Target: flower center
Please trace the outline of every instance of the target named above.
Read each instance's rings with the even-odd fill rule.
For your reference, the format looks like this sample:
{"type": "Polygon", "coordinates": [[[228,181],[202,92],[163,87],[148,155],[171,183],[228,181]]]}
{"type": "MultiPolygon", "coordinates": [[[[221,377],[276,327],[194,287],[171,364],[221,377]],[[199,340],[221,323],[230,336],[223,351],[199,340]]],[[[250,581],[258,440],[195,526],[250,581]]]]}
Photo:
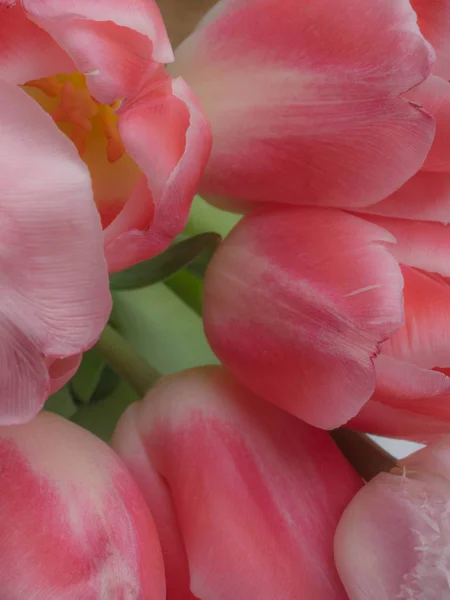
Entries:
{"type": "Polygon", "coordinates": [[[36,99],[51,115],[60,128],[75,144],[81,157],[86,154],[89,134],[103,135],[106,139],[106,152],[109,162],[114,163],[124,155],[125,149],[117,127],[118,118],[114,111],[120,107],[120,100],[111,105],[105,105],[100,103],[92,97],[88,89],[85,76],[79,73],[72,74],[61,74],[42,79],[29,81],[25,85],[26,91],[36,99]],[[51,102],[38,98],[29,88],[40,90],[51,102]]]}
{"type": "Polygon", "coordinates": [[[86,84],[86,77],[78,72],[71,74],[61,74],[28,82],[22,87],[43,109],[53,117],[59,129],[73,141],[81,158],[89,168],[94,197],[104,229],[112,222],[122,209],[142,174],[141,170],[126,151],[118,129],[119,116],[115,113],[121,104],[120,100],[110,105],[102,104],[92,97],[86,84]]]}

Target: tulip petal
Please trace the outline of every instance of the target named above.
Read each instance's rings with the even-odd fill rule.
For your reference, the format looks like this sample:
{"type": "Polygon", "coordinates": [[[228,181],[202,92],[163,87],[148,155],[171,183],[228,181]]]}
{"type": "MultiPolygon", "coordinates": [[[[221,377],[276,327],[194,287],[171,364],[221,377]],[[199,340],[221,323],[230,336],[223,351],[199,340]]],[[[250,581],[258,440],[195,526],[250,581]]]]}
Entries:
{"type": "Polygon", "coordinates": [[[450,80],[450,6],[447,0],[412,0],[412,5],[417,14],[420,29],[426,39],[432,44],[435,51],[437,60],[434,66],[433,72],[446,80],[450,80]]]}
{"type": "Polygon", "coordinates": [[[396,244],[390,247],[390,251],[402,265],[414,267],[433,273],[438,273],[443,276],[450,277],[450,226],[439,223],[402,219],[378,217],[368,217],[370,221],[392,233],[396,240],[396,244]]]}
{"type": "Polygon", "coordinates": [[[450,368],[450,285],[440,277],[431,277],[424,273],[408,267],[403,267],[405,320],[403,326],[387,340],[383,343],[382,352],[400,360],[406,361],[423,368],[450,368]]]}
{"type": "Polygon", "coordinates": [[[115,272],[158,254],[167,248],[176,236],[182,232],[186,225],[192,201],[209,155],[211,146],[211,134],[209,124],[198,101],[182,79],[171,80],[167,77],[153,84],[136,99],[120,111],[119,130],[129,153],[147,177],[141,180],[122,211],[105,232],[105,249],[110,271],[115,272]]]}
{"type": "Polygon", "coordinates": [[[105,444],[88,432],[55,415],[43,413],[28,424],[0,428],[0,553],[2,557],[0,568],[1,597],[10,600],[23,600],[27,598],[45,598],[49,600],[108,599],[131,598],[136,599],[161,600],[165,599],[164,572],[160,546],[152,517],[138,489],[120,460],[105,444]]]}
{"type": "Polygon", "coordinates": [[[450,223],[450,174],[420,171],[415,175],[398,190],[382,201],[358,211],[370,214],[407,219],[414,219],[428,221],[438,221],[446,224],[450,223]]]}
{"type": "Polygon", "coordinates": [[[373,397],[349,423],[349,427],[370,433],[411,440],[424,443],[450,432],[450,378],[441,372],[421,368],[410,363],[381,354],[376,360],[377,385],[373,397]]]}
{"type": "Polygon", "coordinates": [[[50,36],[27,17],[20,2],[16,3],[6,3],[0,0],[0,79],[12,84],[23,84],[30,80],[43,78],[62,72],[71,72],[75,70],[75,66],[69,57],[50,36]]]}
{"type": "MultiPolygon", "coordinates": [[[[360,479],[343,457],[326,433],[312,428],[254,396],[221,369],[212,367],[192,371],[167,378],[155,387],[143,402],[130,408],[115,433],[113,444],[143,488],[147,490],[150,506],[161,501],[160,491],[150,492],[157,470],[165,489],[170,492],[189,567],[191,592],[197,598],[223,600],[256,598],[263,600],[307,597],[316,600],[342,599],[346,597],[336,576],[332,556],[332,540],[337,521],[347,503],[361,485],[360,479]]],[[[156,508],[154,513],[167,564],[182,548],[172,548],[167,534],[167,521],[158,520],[156,508]]]]}
{"type": "Polygon", "coordinates": [[[373,392],[375,384],[373,360],[379,351],[379,343],[397,331],[402,322],[402,278],[399,266],[386,247],[395,240],[385,230],[342,211],[327,209],[298,208],[255,213],[243,219],[213,256],[205,278],[204,317],[205,330],[212,348],[223,363],[254,392],[313,425],[330,429],[341,425],[354,415],[373,392]]]}
{"type": "Polygon", "coordinates": [[[409,473],[407,466],[403,474],[381,473],[359,492],[347,507],[337,529],[335,544],[336,563],[350,600],[443,600],[450,597],[448,551],[450,540],[450,523],[448,518],[450,507],[450,483],[442,477],[419,471],[409,473]]]}
{"type": "Polygon", "coordinates": [[[281,8],[278,0],[235,0],[222,3],[178,49],[173,71],[184,78],[198,96],[212,125],[213,149],[201,188],[202,193],[243,200],[339,206],[367,206],[390,194],[418,170],[426,157],[434,135],[434,121],[427,113],[399,96],[425,79],[430,72],[434,54],[419,32],[415,14],[407,0],[360,0],[356,2],[345,0],[285,0],[281,8]]]}
{"type": "Polygon", "coordinates": [[[423,83],[412,90],[407,94],[408,99],[418,103],[430,114],[436,119],[436,134],[429,153],[422,168],[429,171],[440,172],[448,172],[450,168],[449,138],[450,134],[450,83],[442,78],[434,76],[430,76],[423,83]]]}
{"type": "Polygon", "coordinates": [[[93,200],[89,174],[70,141],[56,128],[51,118],[22,89],[0,82],[0,129],[2,141],[0,163],[0,273],[1,302],[0,307],[0,352],[2,365],[10,365],[0,371],[0,424],[6,424],[31,418],[43,404],[49,389],[49,376],[45,357],[63,358],[77,354],[94,344],[107,320],[111,306],[106,265],[103,252],[101,226],[93,200]]]}
{"type": "Polygon", "coordinates": [[[79,71],[88,75],[87,82],[92,94],[102,103],[109,104],[118,99],[135,95],[151,75],[152,70],[157,68],[159,63],[172,62],[173,54],[159,9],[153,0],[130,0],[125,3],[119,0],[21,0],[30,19],[50,34],[57,43],[71,56],[79,71]]]}

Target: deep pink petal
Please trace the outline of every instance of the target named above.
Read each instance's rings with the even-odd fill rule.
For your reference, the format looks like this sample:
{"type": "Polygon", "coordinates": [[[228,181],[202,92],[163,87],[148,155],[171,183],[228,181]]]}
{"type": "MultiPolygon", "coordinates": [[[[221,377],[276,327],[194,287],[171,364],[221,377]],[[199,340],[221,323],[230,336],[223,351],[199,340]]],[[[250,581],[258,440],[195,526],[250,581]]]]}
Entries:
{"type": "Polygon", "coordinates": [[[434,54],[419,32],[409,1],[373,0],[285,0],[280,8],[279,0],[230,0],[222,3],[178,49],[174,71],[187,81],[198,96],[212,125],[214,144],[211,158],[201,188],[202,193],[244,200],[339,206],[367,206],[390,194],[415,173],[423,163],[434,135],[434,122],[427,113],[398,96],[425,79],[430,72],[434,54]]]}
{"type": "Polygon", "coordinates": [[[369,207],[362,209],[365,213],[399,218],[441,222],[446,224],[450,223],[450,173],[440,173],[420,171],[415,175],[398,190],[382,201],[369,207]]]}
{"type": "MultiPolygon", "coordinates": [[[[307,597],[316,600],[345,600],[346,596],[336,576],[332,556],[332,541],[337,521],[348,502],[361,485],[359,478],[342,456],[326,433],[312,428],[254,396],[218,367],[192,371],[167,378],[151,391],[143,402],[130,408],[119,425],[112,443],[135,476],[153,509],[169,572],[175,574],[171,560],[185,556],[189,567],[191,591],[195,598],[226,600],[233,598],[268,600],[307,597]],[[162,485],[173,501],[165,507],[175,513],[168,521],[159,504],[166,500],[161,492],[162,485]],[[178,524],[184,545],[173,544],[172,528],[178,524]]],[[[187,589],[167,598],[174,600],[192,597],[187,589]]]]}
{"type": "Polygon", "coordinates": [[[440,172],[449,172],[450,166],[450,83],[442,78],[434,76],[431,76],[419,86],[410,91],[407,95],[408,99],[418,103],[429,113],[436,119],[436,134],[430,151],[423,166],[425,170],[440,172]]]}
{"type": "MultiPolygon", "coordinates": [[[[406,459],[403,471],[398,470],[394,473],[381,473],[358,493],[346,509],[337,529],[335,544],[336,563],[350,600],[444,600],[450,595],[448,552],[450,540],[450,523],[448,517],[450,506],[450,482],[437,472],[431,471],[424,460],[419,470],[406,459]]],[[[433,446],[429,446],[429,454],[433,454],[433,446]]]]}
{"type": "Polygon", "coordinates": [[[157,86],[151,85],[136,99],[121,110],[119,125],[120,132],[128,152],[145,174],[147,180],[141,180],[122,211],[105,232],[105,249],[110,271],[118,271],[138,262],[156,255],[167,248],[176,236],[184,230],[193,198],[211,149],[211,133],[209,124],[198,101],[182,79],[171,80],[167,77],[160,80],[157,86]]]}
{"type": "Polygon", "coordinates": [[[381,354],[376,360],[377,386],[373,397],[349,423],[350,427],[370,433],[413,440],[426,443],[430,440],[450,432],[450,377],[440,372],[421,368],[410,363],[381,354]]]}
{"type": "Polygon", "coordinates": [[[438,273],[446,277],[450,277],[450,225],[423,221],[379,217],[371,216],[369,220],[392,233],[396,240],[395,244],[389,247],[391,252],[401,264],[419,268],[434,273],[438,273]]]}
{"type": "Polygon", "coordinates": [[[20,3],[3,2],[0,2],[0,79],[13,84],[23,84],[30,80],[42,78],[62,72],[71,72],[75,70],[75,66],[69,57],[48,34],[27,18],[20,3]]]}
{"type": "Polygon", "coordinates": [[[148,79],[158,63],[172,62],[173,54],[159,9],[153,0],[131,0],[124,3],[120,0],[22,0],[25,9],[30,18],[51,35],[56,42],[71,56],[79,71],[89,75],[87,80],[90,90],[100,102],[111,103],[120,98],[133,96],[148,79]]]}
{"type": "Polygon", "coordinates": [[[433,46],[436,53],[437,59],[433,69],[433,72],[447,80],[450,79],[450,5],[448,0],[412,0],[411,3],[418,16],[419,27],[425,37],[433,46]]]}
{"type": "Polygon", "coordinates": [[[398,264],[386,247],[394,240],[387,231],[342,211],[330,209],[297,208],[256,213],[243,219],[214,255],[205,277],[204,320],[206,333],[213,349],[222,362],[243,382],[256,393],[314,425],[326,428],[335,428],[353,416],[371,395],[375,387],[374,357],[378,354],[380,342],[394,333],[402,324],[402,278],[398,264]]]}
{"type": "Polygon", "coordinates": [[[423,368],[450,368],[450,285],[442,278],[430,277],[424,273],[408,267],[403,267],[405,320],[403,326],[383,344],[382,352],[391,356],[414,364],[423,368]]]}
{"type": "Polygon", "coordinates": [[[70,380],[79,368],[82,358],[82,353],[64,358],[54,359],[47,357],[47,362],[50,379],[50,395],[57,391],[70,380]]]}
{"type": "Polygon", "coordinates": [[[27,598],[42,598],[63,600],[126,599],[165,600],[164,570],[159,542],[152,517],[136,485],[119,459],[105,444],[88,432],[55,415],[42,413],[27,425],[0,427],[0,550],[1,558],[0,577],[1,597],[10,600],[23,600],[27,598]]]}
{"type": "Polygon", "coordinates": [[[55,359],[75,355],[88,348],[96,341],[109,315],[110,305],[107,271],[103,250],[100,222],[93,200],[89,174],[70,141],[56,128],[51,118],[21,89],[0,82],[0,131],[2,141],[0,155],[0,292],[1,364],[10,366],[0,370],[0,423],[9,423],[31,418],[41,408],[49,389],[49,379],[45,356],[55,359]]]}

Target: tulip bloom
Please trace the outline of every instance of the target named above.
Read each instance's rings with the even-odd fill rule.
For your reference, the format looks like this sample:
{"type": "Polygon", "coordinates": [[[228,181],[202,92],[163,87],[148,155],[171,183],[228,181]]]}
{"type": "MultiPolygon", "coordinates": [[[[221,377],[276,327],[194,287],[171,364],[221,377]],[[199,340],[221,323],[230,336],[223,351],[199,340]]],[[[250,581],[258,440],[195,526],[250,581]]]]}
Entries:
{"type": "MultiPolygon", "coordinates": [[[[419,106],[415,94],[409,99],[408,92],[429,77],[434,61],[434,51],[419,31],[416,15],[408,0],[314,0],[270,0],[222,0],[206,16],[197,29],[177,50],[174,72],[185,78],[199,98],[211,123],[213,134],[213,149],[200,189],[202,195],[213,196],[227,206],[280,202],[284,203],[363,208],[378,202],[396,190],[422,166],[434,137],[434,119],[419,106]]],[[[434,106],[435,88],[420,93],[434,106]]]]}
{"type": "Polygon", "coordinates": [[[383,599],[414,600],[443,600],[450,597],[449,569],[450,511],[450,438],[446,437],[411,455],[402,462],[398,472],[380,474],[358,493],[346,509],[338,527],[335,540],[335,553],[337,566],[350,600],[379,600],[383,599]]]}
{"type": "MultiPolygon", "coordinates": [[[[307,160],[292,140],[306,135],[305,122],[296,115],[297,131],[292,125],[295,102],[290,95],[283,98],[290,110],[276,112],[285,127],[264,132],[268,116],[239,99],[238,108],[255,114],[249,145],[242,144],[244,154],[251,147],[250,164],[240,156],[230,172],[226,167],[234,140],[229,119],[224,119],[206,176],[205,191],[259,203],[260,209],[237,226],[212,261],[205,282],[205,329],[212,347],[223,363],[252,390],[315,426],[335,428],[360,413],[350,426],[374,433],[424,440],[450,431],[450,345],[445,333],[449,325],[449,234],[445,223],[450,221],[449,193],[443,202],[434,201],[429,185],[444,192],[449,164],[448,139],[450,116],[450,85],[443,78],[449,76],[443,32],[450,31],[450,11],[441,5],[417,2],[419,25],[436,46],[437,62],[425,82],[406,93],[411,102],[420,102],[436,117],[437,133],[422,170],[387,198],[377,203],[375,196],[392,183],[393,191],[403,182],[390,176],[384,165],[388,164],[402,174],[410,152],[417,158],[425,158],[416,145],[405,142],[405,154],[392,148],[403,136],[409,119],[388,118],[384,112],[392,103],[377,102],[377,115],[389,120],[389,139],[382,141],[374,135],[380,122],[374,118],[356,135],[342,116],[350,109],[354,126],[367,117],[371,102],[358,109],[358,100],[368,100],[356,83],[333,88],[328,71],[322,76],[334,101],[325,103],[322,95],[306,105],[312,114],[307,160]],[[349,193],[346,186],[355,167],[362,178],[374,170],[365,187],[354,179],[349,193]],[[334,121],[339,133],[337,140],[325,126],[334,121]],[[311,207],[278,208],[280,203],[307,204],[311,207]],[[356,95],[348,106],[337,92],[356,95]],[[259,133],[256,119],[261,113],[264,127],[259,133]],[[271,165],[280,172],[281,184],[271,171],[271,165]],[[375,155],[368,168],[365,161],[370,152],[375,155]],[[243,180],[254,187],[238,188],[243,180]],[[226,181],[221,188],[217,182],[222,175],[226,181]],[[284,160],[291,170],[288,178],[284,160]]],[[[376,50],[369,79],[364,85],[365,93],[381,93],[388,74],[400,82],[398,70],[383,70],[398,52],[397,68],[408,63],[413,54],[404,54],[408,41],[416,48],[428,48],[417,28],[409,2],[370,2],[370,12],[364,2],[350,5],[355,22],[345,39],[353,40],[352,50],[368,61],[366,44],[376,50]],[[377,15],[379,26],[363,20],[377,15]],[[396,39],[399,44],[396,51],[386,49],[396,39]],[[366,42],[356,37],[363,29],[366,42]],[[379,41],[368,43],[370,34],[379,41]]],[[[294,27],[317,31],[337,20],[342,28],[348,23],[337,8],[322,12],[327,2],[314,3],[314,10],[288,8],[276,27],[287,27],[279,42],[280,55],[290,62],[296,56],[289,44],[306,54],[319,47],[335,77],[345,73],[345,62],[337,68],[334,62],[352,57],[351,67],[355,78],[361,62],[330,35],[315,36],[310,46],[306,46],[307,37],[287,35],[294,27]],[[294,25],[296,16],[303,24],[294,25]]],[[[185,47],[200,61],[199,50],[211,43],[216,53],[206,52],[206,62],[227,51],[218,34],[234,26],[262,2],[229,3],[214,11],[185,47]]],[[[318,92],[321,79],[302,79],[302,93],[318,92]]],[[[401,97],[405,117],[418,110],[425,123],[424,113],[401,97]]],[[[203,89],[193,73],[192,83],[203,100],[203,89]]],[[[214,131],[219,116],[217,111],[210,114],[214,131]]],[[[299,92],[295,101],[311,100],[299,92]]],[[[230,61],[230,78],[238,72],[230,61]]],[[[248,76],[249,93],[256,87],[248,76]]],[[[259,12],[255,22],[266,22],[259,12]]],[[[255,52],[250,60],[259,60],[261,55],[255,52]]],[[[242,43],[253,40],[253,32],[242,43]]]]}
{"type": "Polygon", "coordinates": [[[343,457],[327,433],[314,429],[253,395],[218,366],[189,371],[162,379],[142,402],[132,405],[123,416],[113,437],[113,446],[125,462],[151,508],[160,536],[166,571],[168,600],[214,600],[310,598],[317,600],[347,600],[333,563],[333,537],[337,523],[346,505],[361,486],[361,480],[343,457]]]}
{"type": "Polygon", "coordinates": [[[65,600],[125,600],[165,600],[164,574],[161,551],[152,517],[138,489],[118,457],[102,442],[86,431],[54,415],[43,413],[27,424],[0,428],[0,592],[0,597],[9,600],[23,600],[27,598],[65,600]]]}
{"type": "MultiPolygon", "coordinates": [[[[135,0],[124,3],[117,0],[0,0],[0,80],[9,86],[22,86],[22,94],[29,94],[52,116],[54,123],[48,122],[42,138],[48,140],[64,134],[71,139],[79,154],[80,170],[83,161],[88,166],[96,204],[103,225],[105,251],[110,271],[117,271],[162,252],[185,226],[192,198],[210,150],[210,129],[196,98],[181,78],[171,81],[163,65],[173,60],[173,55],[159,11],[153,0],[135,0]]],[[[54,173],[65,186],[55,152],[54,173]]],[[[46,182],[48,191],[56,183],[53,178],[46,182]]]]}
{"type": "Polygon", "coordinates": [[[81,352],[94,345],[108,318],[111,306],[107,269],[102,245],[100,221],[92,199],[91,183],[87,168],[78,158],[75,148],[54,126],[49,116],[19,88],[7,84],[0,79],[0,390],[0,424],[16,423],[32,418],[42,406],[48,395],[63,385],[78,367],[81,352]]]}

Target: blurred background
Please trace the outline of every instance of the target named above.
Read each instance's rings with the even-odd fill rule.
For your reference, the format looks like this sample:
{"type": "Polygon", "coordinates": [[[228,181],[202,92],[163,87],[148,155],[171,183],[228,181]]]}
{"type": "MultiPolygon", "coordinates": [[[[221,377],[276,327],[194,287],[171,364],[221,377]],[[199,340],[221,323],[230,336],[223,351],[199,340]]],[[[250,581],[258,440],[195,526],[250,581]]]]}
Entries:
{"type": "Polygon", "coordinates": [[[195,27],[201,18],[212,5],[215,4],[216,0],[157,0],[157,3],[162,13],[174,50],[178,45],[195,27]]]}

